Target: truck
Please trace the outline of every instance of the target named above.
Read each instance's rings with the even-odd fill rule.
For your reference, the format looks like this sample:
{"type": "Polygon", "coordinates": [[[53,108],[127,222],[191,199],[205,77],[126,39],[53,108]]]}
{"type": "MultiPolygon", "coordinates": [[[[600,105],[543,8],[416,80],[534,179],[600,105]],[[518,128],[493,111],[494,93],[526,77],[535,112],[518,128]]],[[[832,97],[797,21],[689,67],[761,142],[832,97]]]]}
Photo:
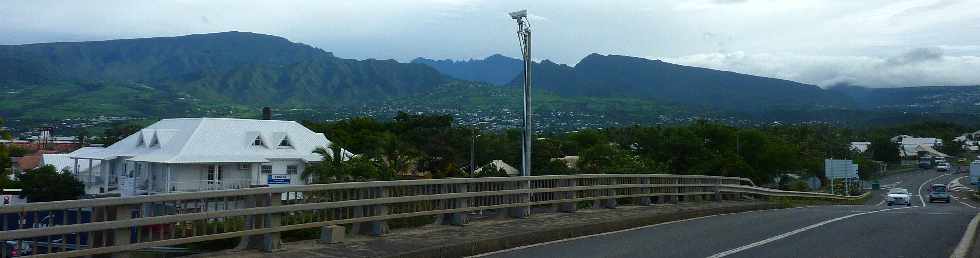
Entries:
{"type": "Polygon", "coordinates": [[[933,158],[929,156],[923,156],[919,158],[918,163],[918,167],[920,167],[922,169],[929,169],[933,167],[933,158]]]}
{"type": "Polygon", "coordinates": [[[979,179],[980,181],[980,160],[974,160],[970,165],[969,174],[969,178],[970,184],[976,184],[979,179]]]}

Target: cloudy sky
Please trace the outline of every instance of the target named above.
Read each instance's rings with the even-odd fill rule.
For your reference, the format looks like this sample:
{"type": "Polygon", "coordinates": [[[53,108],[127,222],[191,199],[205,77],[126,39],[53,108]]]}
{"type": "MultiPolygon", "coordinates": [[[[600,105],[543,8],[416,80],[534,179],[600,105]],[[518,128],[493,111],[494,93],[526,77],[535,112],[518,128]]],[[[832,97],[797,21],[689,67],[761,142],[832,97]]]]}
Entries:
{"type": "Polygon", "coordinates": [[[409,60],[416,57],[460,59],[480,58],[496,53],[519,57],[514,23],[505,13],[526,7],[532,15],[534,57],[573,65],[589,53],[630,55],[685,64],[787,79],[825,86],[843,83],[880,87],[980,84],[980,0],[681,0],[591,1],[577,0],[549,1],[473,0],[336,1],[316,0],[239,1],[235,0],[96,1],[0,0],[0,44],[18,44],[57,41],[77,41],[178,35],[236,30],[276,35],[331,51],[340,57],[409,60]]]}

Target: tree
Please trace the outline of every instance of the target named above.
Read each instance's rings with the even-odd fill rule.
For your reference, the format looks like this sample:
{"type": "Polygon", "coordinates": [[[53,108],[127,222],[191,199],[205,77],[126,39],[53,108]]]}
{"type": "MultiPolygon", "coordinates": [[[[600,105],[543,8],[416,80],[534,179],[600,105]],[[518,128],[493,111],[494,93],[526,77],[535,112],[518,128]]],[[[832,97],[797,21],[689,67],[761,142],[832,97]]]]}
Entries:
{"type": "Polygon", "coordinates": [[[79,147],[84,147],[88,144],[90,140],[88,139],[91,137],[88,131],[84,128],[80,128],[77,132],[77,138],[76,140],[79,147]]]}
{"type": "Polygon", "coordinates": [[[344,168],[343,163],[342,149],[338,144],[334,143],[329,148],[331,149],[319,148],[315,149],[313,153],[318,154],[322,156],[322,160],[317,163],[308,164],[301,176],[302,178],[311,179],[316,183],[326,183],[343,182],[351,180],[350,175],[344,168]]]}
{"type": "MultiPolygon", "coordinates": [[[[4,183],[0,185],[0,187],[8,187],[6,182],[7,176],[10,173],[9,168],[11,167],[10,160],[10,153],[8,148],[4,145],[0,145],[0,182],[4,183]]],[[[0,140],[8,140],[11,138],[9,133],[4,130],[0,129],[0,140]]],[[[2,128],[4,121],[1,117],[0,120],[0,128],[2,128]]]]}
{"type": "Polygon", "coordinates": [[[29,170],[17,175],[17,180],[21,185],[22,190],[20,196],[26,198],[31,202],[45,202],[76,199],[80,196],[84,194],[84,184],[79,181],[66,170],[59,173],[54,166],[48,165],[35,169],[29,170]]]}
{"type": "Polygon", "coordinates": [[[891,163],[899,161],[900,157],[899,146],[897,143],[890,141],[890,139],[884,136],[879,136],[871,139],[871,144],[866,152],[870,152],[873,160],[882,161],[882,162],[891,163]]]}
{"type": "Polygon", "coordinates": [[[103,135],[100,140],[100,143],[106,146],[110,145],[123,139],[128,136],[133,134],[142,129],[142,125],[130,123],[121,124],[115,124],[108,128],[103,131],[103,135]]]}

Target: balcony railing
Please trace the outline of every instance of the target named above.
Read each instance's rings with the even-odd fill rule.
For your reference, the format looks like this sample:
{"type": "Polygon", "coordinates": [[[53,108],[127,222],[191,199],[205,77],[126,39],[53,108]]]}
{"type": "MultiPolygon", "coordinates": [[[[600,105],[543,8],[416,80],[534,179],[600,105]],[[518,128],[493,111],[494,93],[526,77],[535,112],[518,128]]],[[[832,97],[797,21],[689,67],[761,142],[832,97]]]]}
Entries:
{"type": "Polygon", "coordinates": [[[171,182],[171,188],[169,192],[195,192],[206,191],[227,190],[231,190],[248,188],[251,183],[251,179],[227,179],[225,180],[201,180],[181,181],[171,182]]]}

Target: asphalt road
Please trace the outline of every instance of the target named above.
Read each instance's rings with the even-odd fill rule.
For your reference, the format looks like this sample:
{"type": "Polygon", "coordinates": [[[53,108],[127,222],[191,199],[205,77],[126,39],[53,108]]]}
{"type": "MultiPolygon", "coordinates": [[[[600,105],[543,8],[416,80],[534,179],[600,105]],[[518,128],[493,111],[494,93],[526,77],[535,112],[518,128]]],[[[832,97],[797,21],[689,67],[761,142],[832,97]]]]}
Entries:
{"type": "Polygon", "coordinates": [[[975,186],[965,183],[964,174],[943,173],[927,170],[893,175],[880,180],[885,188],[901,187],[913,192],[914,206],[886,206],[883,200],[884,190],[876,192],[866,205],[818,206],[720,215],[662,224],[603,234],[522,247],[480,255],[484,257],[743,257],[948,257],[957,244],[970,220],[978,213],[980,205],[967,197],[975,186]],[[934,183],[949,184],[957,198],[950,203],[927,203],[927,188],[934,183]]]}

